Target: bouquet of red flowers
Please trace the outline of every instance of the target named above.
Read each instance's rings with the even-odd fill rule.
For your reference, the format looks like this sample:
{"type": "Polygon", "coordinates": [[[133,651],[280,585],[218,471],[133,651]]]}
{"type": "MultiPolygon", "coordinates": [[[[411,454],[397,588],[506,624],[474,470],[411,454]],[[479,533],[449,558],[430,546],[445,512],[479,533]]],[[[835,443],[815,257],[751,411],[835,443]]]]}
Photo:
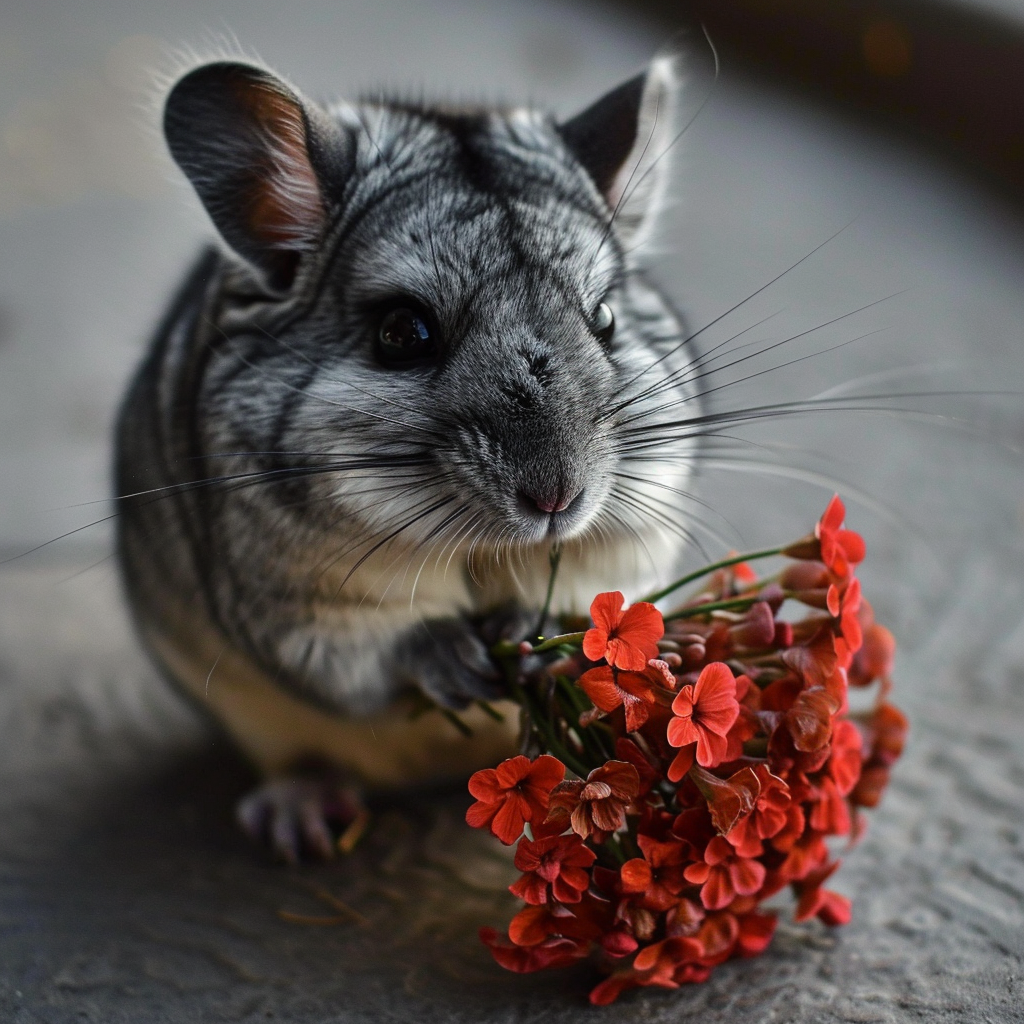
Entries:
{"type": "Polygon", "coordinates": [[[846,510],[836,495],[811,535],[785,547],[724,559],[626,608],[620,592],[598,594],[591,606],[592,628],[494,649],[524,719],[524,753],[472,776],[467,822],[517,846],[514,865],[523,874],[509,889],[526,904],[509,924],[507,937],[485,928],[480,934],[499,964],[518,973],[564,966],[596,953],[609,975],[590,992],[591,1003],[608,1004],[626,989],[704,981],[716,965],[732,957],[754,957],[769,945],[777,918],[763,903],[788,885],[796,898],[796,921],[817,917],[830,926],[850,920],[850,901],[823,886],[839,865],[825,840],[831,836],[860,837],[864,827],[860,808],[877,805],[905,740],[907,719],[888,699],[895,644],[890,633],[876,622],[853,571],[866,552],[860,535],[842,528],[846,510]],[[701,578],[703,590],[664,616],[652,603],[701,578]],[[878,683],[871,709],[851,714],[847,692],[878,683]],[[760,580],[747,563],[774,555],[790,559],[781,571],[760,580]],[[782,606],[803,608],[803,618],[779,617],[782,606]]]}

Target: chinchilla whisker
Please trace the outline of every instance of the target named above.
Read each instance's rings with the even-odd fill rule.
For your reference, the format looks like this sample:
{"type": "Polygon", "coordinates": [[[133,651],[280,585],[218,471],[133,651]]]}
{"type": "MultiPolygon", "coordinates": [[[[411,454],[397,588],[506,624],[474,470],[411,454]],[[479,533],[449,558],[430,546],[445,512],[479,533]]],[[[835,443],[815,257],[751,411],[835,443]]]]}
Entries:
{"type": "MultiPolygon", "coordinates": [[[[651,398],[664,389],[687,383],[685,376],[696,369],[707,369],[719,360],[732,357],[753,346],[763,344],[761,341],[750,342],[742,346],[730,347],[739,338],[781,314],[782,310],[777,311],[719,342],[706,351],[681,364],[665,377],[653,382],[641,390],[616,403],[600,417],[602,421],[610,419],[632,404],[651,398]]],[[[627,392],[632,385],[642,377],[645,369],[620,389],[620,394],[627,392]]],[[[667,337],[659,340],[674,340],[667,337]]]]}
{"type": "Polygon", "coordinates": [[[470,510],[468,505],[463,504],[428,531],[425,537],[412,548],[408,553],[406,572],[411,565],[413,557],[425,547],[429,546],[416,577],[418,582],[420,573],[438,544],[444,542],[444,547],[465,528],[465,524],[458,521],[470,510]]]}
{"type": "MultiPolygon", "coordinates": [[[[882,332],[886,328],[880,328],[859,335],[823,349],[776,364],[743,377],[688,395],[686,399],[676,399],[660,407],[662,410],[704,398],[708,395],[787,368],[810,359],[817,359],[882,332]]],[[[712,376],[740,363],[758,357],[775,348],[799,339],[831,325],[838,321],[833,321],[792,336],[758,351],[746,355],[732,363],[695,376],[679,383],[690,384],[697,380],[712,376]]]]}
{"type": "Polygon", "coordinates": [[[89,529],[118,518],[120,514],[116,512],[110,515],[100,518],[51,538],[15,555],[0,560],[0,568],[36,553],[48,547],[89,529]]]}
{"type": "Polygon", "coordinates": [[[905,514],[882,501],[874,494],[852,484],[844,478],[798,466],[782,464],[770,464],[734,459],[725,459],[708,462],[709,467],[721,471],[754,475],[778,477],[812,485],[826,492],[841,492],[891,525],[906,533],[921,545],[932,557],[935,569],[941,570],[942,559],[934,538],[929,536],[905,514]]]}
{"type": "MultiPolygon", "coordinates": [[[[432,557],[434,561],[433,570],[437,570],[448,546],[452,544],[456,549],[462,538],[473,532],[476,523],[480,517],[479,510],[470,515],[466,522],[460,523],[454,522],[446,526],[444,530],[440,531],[424,558],[416,578],[417,580],[432,557]]],[[[468,505],[464,505],[460,511],[460,518],[470,510],[468,505]]],[[[448,572],[446,564],[444,575],[448,572]]]]}
{"type": "MultiPolygon", "coordinates": [[[[230,475],[196,481],[190,481],[142,491],[131,494],[117,495],[110,499],[105,499],[77,504],[68,507],[81,507],[94,504],[103,504],[137,498],[147,497],[152,501],[158,501],[176,494],[194,491],[208,486],[239,482],[262,483],[265,477],[293,473],[333,472],[337,470],[320,468],[303,469],[272,470],[230,475]]],[[[0,567],[22,559],[87,530],[118,519],[123,513],[116,511],[108,515],[94,520],[81,526],[74,528],[0,561],[0,567]]]]}
{"type": "Polygon", "coordinates": [[[658,525],[660,529],[678,537],[689,544],[693,544],[704,554],[704,547],[690,530],[652,506],[649,497],[620,483],[613,490],[619,500],[658,525]]]}
{"type": "MultiPolygon", "coordinates": [[[[843,314],[814,327],[769,344],[721,366],[706,370],[675,382],[667,378],[657,386],[650,397],[676,383],[687,385],[727,370],[831,326],[894,297],[890,295],[843,314]]],[[[664,408],[703,398],[720,390],[731,387],[767,374],[780,371],[809,359],[819,358],[881,332],[878,328],[824,349],[800,356],[738,379],[700,391],[683,399],[677,399],[664,408]]],[[[648,413],[643,411],[622,421],[627,424],[648,413]]]]}
{"type": "Polygon", "coordinates": [[[735,458],[708,460],[707,467],[727,472],[749,473],[780,477],[811,484],[823,490],[848,494],[851,500],[874,512],[894,525],[906,526],[908,521],[892,508],[879,501],[877,497],[855,486],[848,480],[833,474],[784,463],[765,463],[735,458]]]}
{"type": "Polygon", "coordinates": [[[611,451],[625,462],[645,460],[654,461],[662,458],[674,460],[678,464],[688,465],[703,458],[707,453],[734,448],[759,448],[767,451],[773,448],[775,443],[763,439],[756,441],[752,439],[719,432],[706,431],[700,434],[701,447],[696,449],[688,443],[682,451],[676,452],[669,450],[681,441],[691,442],[692,438],[688,435],[668,435],[651,439],[635,437],[616,444],[611,451]]]}
{"type": "MultiPolygon", "coordinates": [[[[350,388],[380,403],[393,406],[403,411],[418,414],[416,410],[394,400],[375,393],[352,382],[331,376],[322,378],[328,383],[337,384],[350,388]]],[[[255,327],[269,339],[289,352],[316,369],[320,369],[319,364],[302,352],[281,339],[269,333],[265,328],[256,323],[255,327]]],[[[386,421],[410,430],[423,429],[397,420],[391,420],[381,417],[386,421]]],[[[358,412],[363,413],[363,409],[358,412]]]]}
{"type": "Polygon", "coordinates": [[[646,366],[620,388],[620,391],[629,387],[643,376],[675,355],[686,346],[692,344],[708,331],[794,271],[842,234],[854,221],[850,221],[803,256],[763,285],[695,331],[683,336],[679,343],[646,366]]]}
{"type": "Polygon", "coordinates": [[[635,181],[633,181],[655,136],[659,115],[661,111],[661,95],[659,95],[650,132],[639,157],[636,161],[624,186],[620,197],[614,207],[606,228],[591,262],[592,267],[609,236],[620,211],[633,197],[648,176],[655,172],[659,164],[682,139],[701,114],[712,97],[719,78],[720,64],[718,53],[706,29],[702,26],[704,35],[714,59],[714,76],[711,86],[697,108],[680,130],[676,132],[635,181]]]}
{"type": "MultiPolygon", "coordinates": [[[[617,470],[614,475],[618,478],[627,480],[631,482],[652,486],[682,499],[690,505],[700,507],[717,516],[732,530],[732,524],[715,508],[709,503],[701,500],[691,492],[657,479],[636,473],[625,473],[617,470]]],[[[664,499],[655,499],[651,500],[659,500],[667,510],[678,514],[679,510],[676,505],[664,499]]],[[[703,522],[693,518],[692,513],[688,513],[688,519],[693,519],[696,525],[707,526],[703,522]]],[[[720,539],[717,534],[713,534],[714,539],[720,539]]]]}
{"type": "Polygon", "coordinates": [[[430,461],[424,456],[403,454],[394,456],[361,456],[344,461],[337,461],[320,466],[297,466],[258,470],[201,478],[114,496],[111,500],[116,502],[151,497],[162,497],[199,490],[223,484],[230,484],[249,481],[254,483],[269,482],[288,476],[304,476],[360,470],[393,470],[408,467],[415,468],[428,465],[430,461]]]}
{"type": "Polygon", "coordinates": [[[329,570],[341,560],[367,546],[371,547],[343,580],[342,585],[347,582],[352,573],[373,554],[403,532],[407,528],[425,516],[450,503],[452,499],[436,503],[431,496],[423,498],[404,512],[405,519],[394,518],[387,524],[367,535],[363,533],[347,544],[337,548],[327,555],[311,570],[309,578],[314,584],[318,584],[329,570]]]}
{"type": "Polygon", "coordinates": [[[380,421],[412,431],[418,431],[430,437],[436,437],[436,432],[419,425],[406,423],[368,410],[356,408],[296,386],[279,375],[271,373],[263,366],[250,360],[243,354],[235,343],[235,339],[214,323],[210,322],[210,326],[215,328],[222,336],[228,348],[236,358],[246,366],[267,379],[289,391],[300,395],[304,398],[361,416],[369,416],[380,421]]]}
{"type": "Polygon", "coordinates": [[[974,391],[970,392],[925,392],[882,394],[870,396],[783,402],[706,414],[685,419],[662,422],[632,428],[626,432],[633,436],[655,440],[659,437],[653,431],[674,430],[688,430],[687,434],[672,433],[662,435],[662,440],[676,442],[684,437],[699,438],[705,425],[729,425],[806,415],[846,412],[864,414],[886,415],[902,420],[941,424],[964,431],[1003,448],[1014,455],[1022,454],[1019,446],[984,431],[980,431],[970,422],[946,413],[880,404],[885,401],[914,398],[963,397],[1019,397],[1019,392],[974,391]]]}
{"type": "Polygon", "coordinates": [[[925,377],[934,378],[938,373],[960,368],[953,363],[923,363],[900,367],[896,367],[851,378],[809,397],[813,400],[820,400],[844,397],[855,397],[843,394],[848,390],[869,385],[874,386],[887,383],[918,379],[925,377]]]}
{"type": "MultiPolygon", "coordinates": [[[[236,474],[226,474],[186,481],[138,491],[64,505],[47,511],[65,510],[119,502],[155,495],[171,495],[221,483],[263,477],[272,474],[332,472],[349,472],[385,469],[392,475],[397,475],[396,470],[407,467],[414,468],[430,465],[430,459],[425,455],[404,454],[396,456],[350,456],[352,461],[338,464],[334,463],[323,466],[276,467],[268,470],[254,470],[236,474]]],[[[203,461],[208,459],[252,457],[264,456],[271,457],[331,458],[336,460],[342,457],[342,453],[320,452],[268,452],[242,452],[216,453],[200,456],[189,456],[186,461],[203,461]]]]}
{"type": "MultiPolygon", "coordinates": [[[[356,453],[343,451],[325,450],[320,451],[312,450],[240,450],[238,451],[218,451],[196,455],[188,456],[187,461],[203,461],[224,458],[243,458],[247,457],[256,458],[280,457],[301,458],[326,458],[338,460],[345,459],[362,459],[369,458],[364,451],[356,453]]],[[[421,458],[425,456],[414,453],[403,453],[392,456],[374,456],[378,458],[421,458]]]]}
{"type": "Polygon", "coordinates": [[[621,482],[616,485],[616,493],[623,500],[628,500],[634,509],[648,516],[658,523],[661,529],[668,531],[689,543],[695,544],[703,552],[695,534],[687,527],[681,525],[674,516],[679,511],[670,503],[621,482]]]}
{"type": "MultiPolygon", "coordinates": [[[[410,608],[414,607],[414,595],[421,571],[435,545],[453,528],[458,529],[458,520],[467,512],[467,506],[463,505],[447,515],[440,523],[434,525],[423,538],[404,554],[404,566],[396,567],[402,558],[400,553],[389,565],[384,567],[379,575],[378,580],[391,568],[395,568],[387,585],[381,593],[377,605],[379,609],[386,599],[387,593],[401,574],[403,579],[407,579],[414,557],[426,547],[426,555],[414,580],[410,600],[410,608]]],[[[368,590],[376,590],[376,584],[368,590]]]]}
{"type": "MultiPolygon", "coordinates": [[[[617,523],[630,535],[653,572],[658,568],[658,563],[642,534],[634,525],[617,510],[608,509],[608,518],[617,523]]],[[[631,513],[638,518],[642,518],[635,510],[628,507],[624,510],[631,513]]]]}
{"type": "Polygon", "coordinates": [[[339,585],[335,598],[347,582],[364,563],[378,551],[408,529],[434,512],[451,504],[454,498],[444,498],[434,503],[425,510],[413,516],[404,523],[390,532],[375,544],[355,562],[339,585]]]}
{"type": "MultiPolygon", "coordinates": [[[[471,531],[473,526],[473,520],[471,519],[468,524],[464,524],[463,527],[456,531],[453,535],[441,548],[437,558],[437,563],[442,558],[447,547],[450,545],[452,549],[446,563],[441,577],[446,578],[452,561],[458,550],[458,546],[461,542],[464,536],[468,535],[471,531]]],[[[477,515],[479,518],[480,514],[478,511],[477,515]]]]}

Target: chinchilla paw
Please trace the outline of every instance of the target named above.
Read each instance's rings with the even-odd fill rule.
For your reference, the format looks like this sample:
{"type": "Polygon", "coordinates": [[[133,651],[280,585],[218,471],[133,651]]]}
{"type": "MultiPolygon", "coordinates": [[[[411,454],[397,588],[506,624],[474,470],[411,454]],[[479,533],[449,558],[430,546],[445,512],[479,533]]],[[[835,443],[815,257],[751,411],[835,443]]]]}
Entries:
{"type": "Polygon", "coordinates": [[[255,841],[269,848],[276,858],[292,865],[305,861],[324,861],[334,858],[340,842],[344,843],[350,829],[365,820],[366,812],[356,790],[335,778],[281,777],[264,782],[240,800],[236,809],[236,817],[247,834],[255,841]]]}
{"type": "Polygon", "coordinates": [[[444,707],[457,710],[464,708],[474,700],[495,700],[507,695],[501,675],[476,627],[467,618],[454,617],[426,621],[410,631],[399,645],[396,653],[399,675],[415,683],[432,700],[444,707]]]}

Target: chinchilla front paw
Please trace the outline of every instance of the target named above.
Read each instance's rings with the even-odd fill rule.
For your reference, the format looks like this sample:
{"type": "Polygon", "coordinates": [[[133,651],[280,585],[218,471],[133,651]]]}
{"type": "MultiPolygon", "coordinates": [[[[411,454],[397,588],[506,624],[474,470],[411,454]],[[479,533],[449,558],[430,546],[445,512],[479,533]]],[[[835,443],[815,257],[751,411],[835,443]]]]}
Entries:
{"type": "Polygon", "coordinates": [[[557,620],[550,615],[540,622],[540,609],[526,608],[517,604],[504,604],[491,610],[474,620],[479,634],[489,648],[500,641],[534,641],[539,636],[546,635],[550,632],[557,632],[557,620]]]}
{"type": "Polygon", "coordinates": [[[461,710],[475,700],[495,700],[507,695],[499,669],[489,654],[489,646],[482,637],[476,624],[463,616],[425,621],[407,632],[395,647],[396,674],[419,687],[432,700],[445,708],[461,710]]]}

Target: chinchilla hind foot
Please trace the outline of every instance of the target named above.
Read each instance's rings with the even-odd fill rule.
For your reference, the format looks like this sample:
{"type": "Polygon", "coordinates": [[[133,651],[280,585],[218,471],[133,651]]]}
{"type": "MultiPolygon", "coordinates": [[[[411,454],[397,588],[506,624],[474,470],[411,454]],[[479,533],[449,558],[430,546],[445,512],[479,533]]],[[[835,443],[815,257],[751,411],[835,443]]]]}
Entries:
{"type": "Polygon", "coordinates": [[[334,772],[317,776],[288,776],[271,779],[258,786],[240,800],[236,808],[236,818],[250,838],[268,849],[276,859],[294,865],[307,861],[327,861],[355,841],[367,815],[359,790],[334,772]]]}

